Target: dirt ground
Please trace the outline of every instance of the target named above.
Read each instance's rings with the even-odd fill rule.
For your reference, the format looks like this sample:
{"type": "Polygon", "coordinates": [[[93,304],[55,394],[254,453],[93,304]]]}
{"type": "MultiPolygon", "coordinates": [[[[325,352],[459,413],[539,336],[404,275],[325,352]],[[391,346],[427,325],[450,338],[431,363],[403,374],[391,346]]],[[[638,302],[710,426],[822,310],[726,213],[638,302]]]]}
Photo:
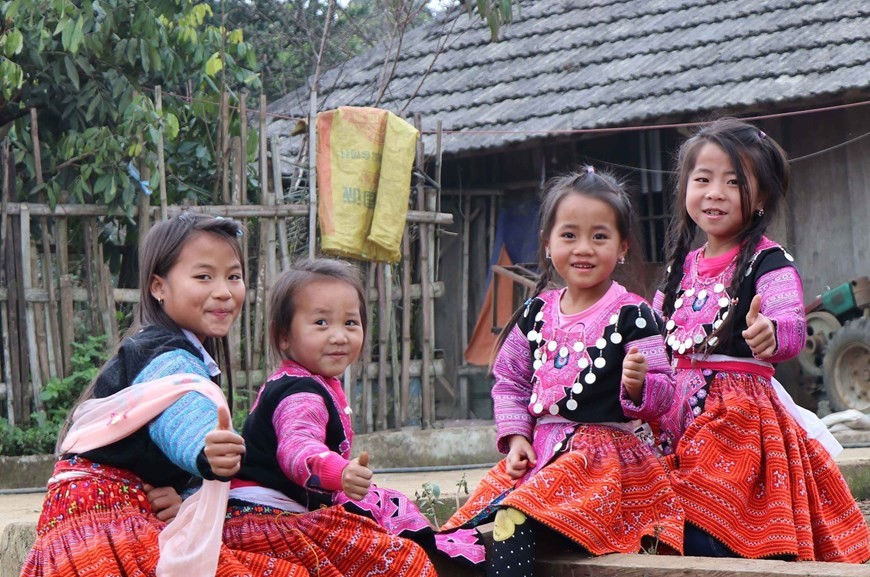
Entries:
{"type": "MultiPolygon", "coordinates": [[[[487,469],[471,469],[469,470],[459,470],[405,473],[375,473],[374,483],[379,486],[397,489],[413,499],[415,492],[423,494],[423,483],[437,484],[440,488],[442,501],[446,502],[455,500],[458,488],[457,484],[464,478],[469,490],[473,490],[486,473],[487,469]]],[[[7,524],[15,522],[37,522],[40,513],[45,493],[26,493],[24,494],[0,494],[0,534],[7,524]]],[[[460,496],[465,496],[464,491],[460,491],[460,496]]]]}

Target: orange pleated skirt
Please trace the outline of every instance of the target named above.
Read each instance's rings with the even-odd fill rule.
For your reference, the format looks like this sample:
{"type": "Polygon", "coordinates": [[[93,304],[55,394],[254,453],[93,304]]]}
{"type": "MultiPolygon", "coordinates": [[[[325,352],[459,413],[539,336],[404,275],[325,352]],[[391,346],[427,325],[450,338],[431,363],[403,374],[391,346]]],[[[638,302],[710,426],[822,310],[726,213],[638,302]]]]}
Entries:
{"type": "Polygon", "coordinates": [[[721,372],[711,382],[703,411],[686,430],[673,454],[668,457],[672,485],[686,514],[686,520],[718,539],[740,556],[751,558],[793,556],[797,559],[862,563],[870,559],[870,531],[833,458],[816,440],[810,438],[786,411],[763,376],[721,372]]]}
{"type": "Polygon", "coordinates": [[[666,471],[651,449],[630,432],[602,425],[580,425],[570,440],[569,449],[519,485],[508,476],[504,459],[486,475],[465,504],[447,521],[442,530],[488,522],[498,506],[515,508],[596,555],[611,553],[635,553],[648,546],[663,543],[675,551],[682,552],[684,519],[682,510],[668,480],[666,471]]]}

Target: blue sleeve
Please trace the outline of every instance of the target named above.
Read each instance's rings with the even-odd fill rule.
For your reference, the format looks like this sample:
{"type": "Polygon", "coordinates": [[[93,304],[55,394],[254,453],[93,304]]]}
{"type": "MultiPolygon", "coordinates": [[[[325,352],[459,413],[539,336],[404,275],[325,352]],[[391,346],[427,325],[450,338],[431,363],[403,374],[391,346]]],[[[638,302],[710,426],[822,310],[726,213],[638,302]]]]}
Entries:
{"type": "MultiPolygon", "coordinates": [[[[149,424],[149,433],[152,440],[170,461],[195,476],[203,476],[197,464],[197,458],[204,449],[206,434],[215,428],[217,421],[217,409],[214,403],[199,393],[190,392],[180,398],[149,424]]],[[[189,352],[182,350],[175,350],[161,355],[151,361],[137,376],[133,383],[144,382],[174,374],[191,373],[210,378],[203,361],[189,352]]]]}

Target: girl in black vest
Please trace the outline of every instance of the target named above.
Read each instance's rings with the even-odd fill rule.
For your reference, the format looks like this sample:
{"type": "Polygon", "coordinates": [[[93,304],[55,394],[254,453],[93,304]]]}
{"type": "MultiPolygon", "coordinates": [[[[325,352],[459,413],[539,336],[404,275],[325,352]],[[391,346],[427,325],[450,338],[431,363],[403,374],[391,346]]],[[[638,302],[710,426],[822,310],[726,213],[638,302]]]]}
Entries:
{"type": "MultiPolygon", "coordinates": [[[[366,302],[357,271],[346,263],[328,259],[302,260],[276,280],[271,293],[270,341],[275,353],[284,361],[261,388],[243,429],[247,452],[241,470],[231,484],[230,509],[224,532],[224,541],[231,546],[291,559],[324,577],[383,575],[416,577],[436,573],[420,542],[436,546],[436,536],[428,521],[403,494],[374,487],[366,456],[350,459],[353,436],[350,411],[339,376],[359,357],[364,341],[366,302]]],[[[437,536],[441,550],[480,563],[485,553],[475,533],[467,532],[437,536]]]]}

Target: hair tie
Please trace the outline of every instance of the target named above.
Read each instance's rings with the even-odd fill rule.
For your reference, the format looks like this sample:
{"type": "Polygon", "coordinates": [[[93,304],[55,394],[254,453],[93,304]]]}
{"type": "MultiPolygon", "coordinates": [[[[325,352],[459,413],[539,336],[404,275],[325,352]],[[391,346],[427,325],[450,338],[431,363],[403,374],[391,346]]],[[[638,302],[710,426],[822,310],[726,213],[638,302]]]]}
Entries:
{"type": "Polygon", "coordinates": [[[758,137],[759,141],[762,141],[767,138],[767,137],[766,133],[761,130],[758,130],[758,137]]]}
{"type": "Polygon", "coordinates": [[[595,172],[595,170],[593,166],[591,165],[587,165],[586,168],[586,173],[589,174],[594,174],[595,172]]]}

